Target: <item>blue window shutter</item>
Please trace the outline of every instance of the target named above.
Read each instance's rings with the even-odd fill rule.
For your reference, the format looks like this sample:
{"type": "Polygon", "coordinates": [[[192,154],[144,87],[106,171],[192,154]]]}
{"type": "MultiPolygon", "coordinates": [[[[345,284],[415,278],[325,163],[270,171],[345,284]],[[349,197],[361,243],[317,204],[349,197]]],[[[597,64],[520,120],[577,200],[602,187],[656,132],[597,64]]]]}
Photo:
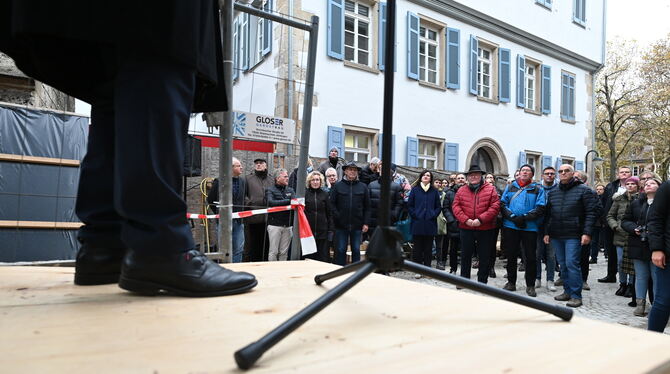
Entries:
{"type": "Polygon", "coordinates": [[[509,49],[501,48],[499,50],[499,102],[510,102],[511,92],[511,53],[509,49]]]}
{"type": "Polygon", "coordinates": [[[527,157],[525,152],[519,152],[518,164],[518,168],[521,168],[521,166],[527,163],[527,157]]]}
{"type": "Polygon", "coordinates": [[[234,34],[233,43],[233,80],[237,80],[239,73],[239,27],[238,20],[236,17],[233,22],[233,30],[234,34]]]}
{"type": "Polygon", "coordinates": [[[542,158],[542,168],[549,167],[547,166],[552,166],[552,158],[551,156],[543,155],[542,158]]]}
{"type": "Polygon", "coordinates": [[[525,107],[525,60],[524,56],[517,55],[517,107],[525,107]]]}
{"type": "Polygon", "coordinates": [[[574,77],[570,75],[568,77],[568,89],[569,93],[568,112],[568,117],[569,119],[574,121],[575,119],[575,77],[574,77]]]}
{"type": "Polygon", "coordinates": [[[344,15],[343,0],[328,0],[328,7],[327,22],[328,26],[327,31],[327,52],[328,56],[341,60],[343,59],[344,51],[344,15]]]}
{"type": "Polygon", "coordinates": [[[328,146],[328,151],[334,147],[337,147],[339,152],[340,157],[344,157],[344,129],[341,127],[332,126],[328,126],[327,142],[328,146]]]}
{"type": "Polygon", "coordinates": [[[470,59],[469,74],[470,82],[469,93],[477,96],[477,70],[478,48],[478,41],[476,37],[470,34],[470,59]]]}
{"type": "Polygon", "coordinates": [[[448,143],[448,141],[445,145],[445,170],[452,171],[458,171],[459,143],[448,143]]]}
{"type": "Polygon", "coordinates": [[[446,88],[459,89],[460,87],[460,53],[459,49],[460,43],[460,30],[453,28],[447,28],[446,35],[447,39],[446,60],[446,88]]]}
{"type": "Polygon", "coordinates": [[[555,161],[555,162],[554,166],[557,171],[563,163],[561,157],[557,157],[555,161]]]}
{"type": "Polygon", "coordinates": [[[418,139],[413,137],[407,137],[407,143],[406,162],[407,166],[416,167],[418,166],[418,139]]]}
{"type": "Polygon", "coordinates": [[[418,80],[419,78],[418,74],[419,52],[419,19],[416,14],[409,12],[407,14],[407,40],[408,44],[407,51],[407,77],[413,79],[418,80]]]}
{"type": "Polygon", "coordinates": [[[248,13],[242,13],[243,21],[243,26],[246,30],[243,30],[244,40],[240,40],[240,43],[243,43],[244,47],[244,54],[240,56],[241,60],[240,66],[243,71],[247,71],[249,67],[249,48],[250,44],[249,42],[250,34],[249,36],[250,28],[250,17],[248,13]]]}
{"type": "MultiPolygon", "coordinates": [[[[394,133],[392,136],[392,143],[391,158],[391,162],[395,163],[395,155],[396,143],[395,138],[396,140],[396,136],[394,133]]],[[[378,156],[381,160],[382,156],[382,139],[383,135],[381,132],[378,138],[378,146],[379,152],[378,156]]]]}
{"type": "MultiPolygon", "coordinates": [[[[272,29],[273,25],[271,20],[266,19],[262,22],[264,22],[262,54],[264,56],[270,53],[272,49],[272,29]]],[[[273,0],[268,0],[264,5],[263,10],[267,12],[272,12],[273,6],[273,0]]]]}
{"type": "Polygon", "coordinates": [[[541,91],[542,95],[541,103],[542,109],[542,113],[547,114],[551,113],[551,67],[547,65],[542,65],[542,87],[541,91]]]}
{"type": "Polygon", "coordinates": [[[379,3],[379,23],[378,54],[378,62],[379,70],[384,71],[385,65],[384,61],[385,51],[385,41],[386,37],[385,33],[386,29],[387,9],[386,3],[379,3]]]}
{"type": "Polygon", "coordinates": [[[575,170],[584,171],[584,162],[582,161],[575,161],[575,170]]]}

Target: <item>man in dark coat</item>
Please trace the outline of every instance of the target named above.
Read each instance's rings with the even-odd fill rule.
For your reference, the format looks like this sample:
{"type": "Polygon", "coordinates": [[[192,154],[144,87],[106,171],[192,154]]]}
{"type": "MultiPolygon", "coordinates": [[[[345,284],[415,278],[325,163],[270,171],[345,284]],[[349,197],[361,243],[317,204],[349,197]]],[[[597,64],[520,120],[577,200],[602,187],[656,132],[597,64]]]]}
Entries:
{"type": "Polygon", "coordinates": [[[336,246],[335,263],[342,265],[346,265],[346,255],[347,243],[350,246],[352,255],[352,262],[356,262],[360,261],[360,246],[362,233],[367,232],[370,218],[370,201],[368,187],[357,179],[360,169],[353,161],[345,165],[344,170],[345,175],[343,179],[336,183],[330,191],[330,195],[336,231],[336,246]]]}
{"type": "MultiPolygon", "coordinates": [[[[615,283],[616,279],[618,260],[617,252],[613,241],[614,231],[605,224],[602,231],[604,247],[608,260],[607,274],[605,277],[598,279],[598,282],[605,283],[615,283]]],[[[617,193],[625,193],[625,182],[632,174],[630,168],[625,166],[618,169],[618,179],[613,181],[606,186],[603,199],[604,200],[603,211],[603,219],[606,220],[606,216],[610,209],[613,203],[612,197],[617,193]]]]}
{"type": "Polygon", "coordinates": [[[381,164],[379,158],[373,157],[370,161],[368,165],[363,168],[360,174],[360,181],[368,185],[372,182],[377,180],[380,178],[381,164]]]}
{"type": "Polygon", "coordinates": [[[458,189],[465,185],[466,181],[466,176],[463,174],[457,174],[454,180],[454,185],[447,189],[445,193],[445,197],[442,204],[442,212],[447,222],[447,234],[449,238],[447,249],[443,247],[443,251],[449,251],[449,259],[450,273],[454,275],[457,271],[459,261],[458,260],[458,254],[460,250],[460,233],[458,225],[458,222],[453,213],[452,205],[458,189]]]}
{"type": "Polygon", "coordinates": [[[0,50],[10,56],[24,73],[92,105],[87,154],[82,162],[76,213],[83,223],[78,239],[82,242],[74,277],[77,284],[98,284],[118,282],[121,288],[143,294],[156,294],[162,290],[186,296],[214,296],[243,292],[255,286],[256,281],[252,274],[231,272],[212,262],[196,250],[186,217],[186,205],[180,194],[184,153],[184,141],[191,111],[226,110],[225,92],[210,89],[222,87],[221,43],[218,39],[218,9],[216,0],[193,1],[93,2],[78,0],[63,2],[30,0],[0,2],[0,50]],[[151,191],[152,209],[146,207],[147,191],[151,191]]]}
{"type": "MultiPolygon", "coordinates": [[[[246,183],[245,179],[241,177],[243,170],[241,163],[238,158],[232,157],[232,194],[233,212],[243,211],[245,206],[245,199],[246,183]]],[[[236,263],[242,262],[245,240],[244,231],[244,227],[242,218],[237,218],[232,220],[232,232],[233,262],[236,263]]],[[[218,214],[219,210],[215,202],[219,202],[219,181],[217,177],[213,182],[209,193],[207,197],[207,201],[214,213],[218,214]]],[[[217,222],[217,238],[218,236],[218,220],[217,222]]]]}
{"type": "Polygon", "coordinates": [[[560,301],[568,301],[567,306],[578,307],[582,305],[582,289],[583,283],[580,263],[582,246],[590,243],[594,225],[598,213],[595,194],[578,179],[574,177],[574,168],[568,164],[560,165],[558,172],[560,181],[559,187],[549,192],[545,217],[545,231],[544,240],[545,244],[551,244],[554,249],[561,268],[561,277],[563,281],[564,292],[553,299],[560,301]]]}
{"type": "MultiPolygon", "coordinates": [[[[370,199],[370,217],[369,232],[373,233],[378,224],[378,213],[381,195],[381,188],[380,179],[376,179],[369,184],[368,187],[370,199]]],[[[400,185],[390,180],[389,196],[391,201],[389,219],[392,226],[398,219],[404,203],[402,196],[402,191],[400,185]]]]}
{"type": "MultiPolygon", "coordinates": [[[[257,215],[245,218],[245,243],[244,260],[254,262],[262,261],[268,258],[269,243],[267,231],[267,223],[268,215],[257,215]]],[[[246,176],[246,209],[262,209],[267,207],[266,190],[274,185],[273,178],[268,175],[267,162],[264,158],[258,158],[254,160],[254,172],[246,176]]]]}
{"type": "MultiPolygon", "coordinates": [[[[278,212],[268,214],[267,226],[269,247],[268,261],[286,261],[288,258],[288,253],[292,238],[293,210],[278,212]]],[[[291,199],[295,198],[295,192],[288,184],[289,174],[285,169],[281,168],[275,170],[274,178],[275,184],[266,190],[266,200],[269,207],[286,206],[291,204],[291,199]]]]}
{"type": "Polygon", "coordinates": [[[670,264],[668,260],[670,257],[670,182],[665,181],[657,191],[649,212],[647,223],[649,247],[652,253],[651,257],[652,263],[656,266],[653,270],[656,274],[656,280],[654,300],[649,316],[648,329],[652,331],[663,332],[668,322],[670,314],[670,264]]]}

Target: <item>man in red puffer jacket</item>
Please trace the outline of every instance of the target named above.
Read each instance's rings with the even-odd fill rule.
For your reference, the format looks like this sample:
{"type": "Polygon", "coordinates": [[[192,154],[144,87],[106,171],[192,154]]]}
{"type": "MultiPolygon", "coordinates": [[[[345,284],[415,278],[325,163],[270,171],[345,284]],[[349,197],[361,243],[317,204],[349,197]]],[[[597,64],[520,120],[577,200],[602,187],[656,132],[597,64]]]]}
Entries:
{"type": "Polygon", "coordinates": [[[485,172],[473,163],[467,173],[467,185],[459,189],[455,196],[452,208],[455,217],[459,223],[461,247],[461,276],[470,279],[472,255],[476,246],[480,261],[477,277],[479,282],[487,284],[490,268],[490,250],[494,247],[496,218],[500,210],[500,202],[495,186],[484,182],[483,177],[485,172]]]}

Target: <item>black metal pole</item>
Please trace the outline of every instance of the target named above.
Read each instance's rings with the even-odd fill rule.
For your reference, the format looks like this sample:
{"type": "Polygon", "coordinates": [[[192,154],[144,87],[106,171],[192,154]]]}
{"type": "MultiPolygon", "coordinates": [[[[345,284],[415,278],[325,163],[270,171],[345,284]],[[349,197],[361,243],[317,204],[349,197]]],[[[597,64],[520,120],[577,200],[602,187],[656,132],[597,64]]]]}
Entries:
{"type": "Polygon", "coordinates": [[[388,0],[386,7],[386,26],[385,31],[386,37],[384,59],[384,84],[382,146],[382,171],[380,179],[381,187],[381,192],[378,217],[379,215],[379,226],[388,226],[391,224],[389,215],[390,211],[390,193],[391,171],[390,167],[392,156],[392,138],[393,116],[393,92],[394,72],[395,68],[394,64],[395,44],[395,0],[388,0]]]}
{"type": "Polygon", "coordinates": [[[557,305],[547,303],[528,297],[520,295],[501,289],[493,287],[465,278],[447,273],[443,271],[414,263],[410,261],[405,261],[403,267],[404,269],[439,280],[449,283],[454,284],[459,287],[465,288],[498,298],[552,314],[560,318],[565,321],[570,321],[573,315],[572,309],[557,305]]]}
{"type": "Polygon", "coordinates": [[[344,275],[357,270],[364,265],[368,261],[361,261],[347,265],[325,274],[316,275],[314,279],[316,284],[319,285],[328,280],[339,276],[344,275]]]}
{"type": "Polygon", "coordinates": [[[355,273],[283,323],[257,341],[252,343],[234,353],[234,357],[239,368],[244,370],[248,369],[268,350],[323,309],[342,295],[371,273],[375,271],[376,267],[374,264],[368,262],[355,273]]]}

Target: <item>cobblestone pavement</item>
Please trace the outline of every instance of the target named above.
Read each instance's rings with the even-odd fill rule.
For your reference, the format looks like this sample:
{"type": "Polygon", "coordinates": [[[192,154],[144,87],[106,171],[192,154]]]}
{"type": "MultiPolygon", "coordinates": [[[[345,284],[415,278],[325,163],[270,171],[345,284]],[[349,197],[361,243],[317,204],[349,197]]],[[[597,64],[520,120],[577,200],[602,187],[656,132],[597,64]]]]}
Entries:
{"type": "MultiPolygon", "coordinates": [[[[582,291],[583,306],[575,309],[575,315],[583,317],[645,329],[647,325],[647,317],[634,317],[633,312],[634,308],[627,305],[631,299],[618,296],[614,294],[618,287],[618,283],[598,283],[597,279],[605,276],[607,269],[607,261],[601,253],[596,264],[591,264],[588,282],[591,291],[582,291]]],[[[558,286],[556,292],[549,291],[546,287],[546,271],[543,263],[542,287],[536,289],[538,299],[545,302],[554,304],[565,305],[565,302],[554,301],[553,297],[561,293],[563,288],[558,286]]],[[[391,276],[441,287],[456,288],[453,285],[427,278],[414,279],[414,273],[403,271],[392,273],[391,276]]],[[[489,286],[502,288],[507,280],[504,276],[507,272],[504,268],[506,261],[497,259],[495,265],[497,278],[489,278],[489,286]]],[[[516,293],[525,295],[525,289],[524,272],[519,272],[517,276],[517,289],[516,293]]],[[[472,279],[476,279],[477,269],[472,269],[472,279]]],[[[670,328],[666,328],[665,333],[670,335],[670,328]]],[[[476,292],[463,289],[462,292],[476,292]]],[[[435,267],[435,261],[432,266],[435,267]]]]}

